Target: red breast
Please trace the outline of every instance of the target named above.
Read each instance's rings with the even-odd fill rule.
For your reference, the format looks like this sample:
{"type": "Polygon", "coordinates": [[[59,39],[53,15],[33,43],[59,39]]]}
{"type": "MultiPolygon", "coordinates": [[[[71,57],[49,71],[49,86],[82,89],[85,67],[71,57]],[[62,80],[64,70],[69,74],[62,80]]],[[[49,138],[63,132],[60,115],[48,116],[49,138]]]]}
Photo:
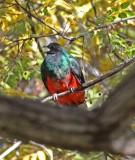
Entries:
{"type": "MultiPolygon", "coordinates": [[[[47,86],[49,91],[52,95],[56,93],[59,93],[69,90],[69,87],[74,88],[76,88],[80,86],[81,85],[77,78],[70,72],[65,78],[59,80],[53,79],[48,76],[47,75],[46,84],[47,86]]],[[[82,103],[84,103],[85,98],[84,97],[84,90],[80,91],[79,91],[72,93],[69,94],[61,97],[59,97],[57,101],[60,103],[70,105],[74,104],[78,105],[82,103]]]]}

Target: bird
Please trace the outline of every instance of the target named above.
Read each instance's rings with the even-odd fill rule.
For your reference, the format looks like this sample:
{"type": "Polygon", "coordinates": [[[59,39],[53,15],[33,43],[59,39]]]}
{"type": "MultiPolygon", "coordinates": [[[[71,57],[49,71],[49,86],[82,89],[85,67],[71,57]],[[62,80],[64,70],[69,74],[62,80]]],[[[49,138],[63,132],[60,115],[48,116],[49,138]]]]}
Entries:
{"type": "Polygon", "coordinates": [[[79,65],[75,58],[70,54],[69,54],[63,46],[57,43],[51,43],[47,46],[46,46],[49,50],[47,53],[47,54],[41,65],[41,77],[44,84],[49,93],[53,96],[55,101],[63,105],[73,106],[73,105],[77,106],[85,102],[85,94],[84,90],[73,92],[75,88],[76,88],[82,85],[85,81],[83,74],[79,65]],[[57,94],[66,91],[70,89],[72,91],[71,93],[60,97],[57,97],[57,94]]]}

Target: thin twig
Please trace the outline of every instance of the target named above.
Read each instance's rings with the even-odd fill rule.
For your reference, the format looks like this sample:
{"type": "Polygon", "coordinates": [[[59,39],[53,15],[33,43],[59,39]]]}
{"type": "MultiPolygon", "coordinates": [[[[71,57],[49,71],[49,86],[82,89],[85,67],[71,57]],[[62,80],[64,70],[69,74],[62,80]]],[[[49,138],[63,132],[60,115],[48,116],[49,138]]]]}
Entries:
{"type": "MultiPolygon", "coordinates": [[[[31,36],[26,38],[16,39],[17,40],[12,40],[12,42],[8,44],[8,46],[14,43],[20,42],[21,41],[25,41],[37,38],[38,40],[38,38],[47,37],[59,35],[57,33],[55,34],[41,35],[38,36],[34,35],[36,36],[31,36]]],[[[7,47],[7,46],[6,45],[6,47],[7,47]]],[[[4,49],[5,49],[5,48],[4,47],[4,49]]]]}
{"type": "Polygon", "coordinates": [[[118,23],[133,19],[135,19],[135,16],[128,17],[126,18],[122,18],[113,22],[106,24],[101,25],[96,27],[93,29],[88,30],[88,31],[81,34],[76,37],[68,37],[64,35],[59,31],[57,30],[53,27],[43,21],[38,17],[37,17],[34,15],[21,5],[20,4],[17,0],[15,0],[16,4],[22,9],[30,16],[34,18],[38,21],[46,26],[57,33],[57,34],[65,39],[69,40],[70,42],[70,43],[82,37],[87,35],[92,32],[93,32],[102,28],[107,28],[105,27],[111,26],[118,23]]]}
{"type": "Polygon", "coordinates": [[[0,160],[1,160],[5,157],[10,153],[20,146],[22,143],[22,141],[18,141],[14,144],[4,152],[0,155],[0,160]]]}
{"type": "Polygon", "coordinates": [[[84,79],[86,80],[85,73],[84,73],[85,69],[85,65],[84,56],[84,45],[85,37],[82,37],[82,70],[84,74],[84,79]]]}
{"type": "Polygon", "coordinates": [[[15,0],[16,4],[22,9],[30,16],[34,18],[40,22],[41,23],[53,30],[57,33],[59,33],[59,31],[58,31],[54,28],[48,24],[43,21],[39,18],[34,15],[21,5],[20,4],[17,0],[15,0]]]}
{"type": "Polygon", "coordinates": [[[16,0],[15,0],[16,4],[27,13],[27,14],[35,19],[49,28],[57,33],[57,34],[65,39],[69,40],[70,41],[74,40],[73,39],[68,37],[64,35],[59,31],[53,27],[43,21],[38,17],[37,17],[27,10],[27,9],[20,5],[20,3],[16,0]]]}
{"type": "MultiPolygon", "coordinates": [[[[29,14],[28,16],[31,21],[30,20],[30,24],[29,22],[31,28],[32,34],[36,34],[36,30],[34,24],[32,20],[32,16],[29,14]]],[[[44,53],[42,48],[39,42],[38,38],[34,38],[34,39],[37,44],[39,50],[43,58],[44,58],[44,53]]],[[[27,6],[29,13],[31,13],[30,6],[29,7],[29,3],[28,1],[27,6]]]]}
{"type": "Polygon", "coordinates": [[[135,16],[129,16],[131,17],[123,18],[122,18],[113,22],[106,24],[100,25],[96,27],[93,29],[88,30],[87,32],[83,33],[76,37],[72,38],[71,37],[71,41],[75,41],[77,39],[87,35],[90,33],[100,29],[108,27],[118,23],[123,22],[128,20],[135,19],[135,16]]]}
{"type": "MultiPolygon", "coordinates": [[[[135,61],[135,56],[134,56],[131,58],[126,60],[122,63],[116,67],[111,71],[105,74],[104,74],[97,78],[91,81],[89,81],[85,83],[81,84],[83,85],[79,87],[74,89],[74,92],[78,91],[83,90],[96,84],[113,75],[117,73],[125,68],[131,64],[135,61]]],[[[58,97],[66,95],[71,93],[71,90],[67,90],[67,91],[57,94],[58,97]]],[[[45,98],[42,100],[40,101],[43,103],[47,102],[48,101],[53,99],[53,96],[48,96],[50,97],[45,98]]]]}
{"type": "Polygon", "coordinates": [[[2,9],[2,10],[8,8],[9,8],[16,5],[17,4],[12,4],[6,7],[1,6],[3,7],[1,8],[0,7],[0,11],[2,9]]]}
{"type": "Polygon", "coordinates": [[[94,13],[96,18],[98,18],[98,17],[95,5],[93,1],[94,0],[90,0],[94,13]]]}

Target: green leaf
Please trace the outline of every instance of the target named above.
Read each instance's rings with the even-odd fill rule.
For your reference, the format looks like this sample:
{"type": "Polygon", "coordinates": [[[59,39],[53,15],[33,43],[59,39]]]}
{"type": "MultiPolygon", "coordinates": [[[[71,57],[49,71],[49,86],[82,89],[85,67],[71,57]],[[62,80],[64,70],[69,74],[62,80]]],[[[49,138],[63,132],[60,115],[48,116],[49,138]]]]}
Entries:
{"type": "Polygon", "coordinates": [[[130,4],[130,2],[128,1],[123,3],[122,2],[121,7],[122,9],[126,9],[130,4]]]}
{"type": "Polygon", "coordinates": [[[118,17],[120,18],[124,18],[127,17],[127,14],[124,12],[120,13],[119,13],[118,17]]]}
{"type": "Polygon", "coordinates": [[[29,66],[28,63],[31,62],[31,58],[29,57],[25,57],[27,56],[23,57],[22,56],[21,66],[22,64],[23,70],[27,70],[29,66]]]}
{"type": "Polygon", "coordinates": [[[15,32],[17,35],[21,35],[20,36],[25,34],[26,33],[25,22],[20,22],[22,23],[17,23],[15,26],[15,32]]]}
{"type": "Polygon", "coordinates": [[[16,76],[14,75],[10,75],[7,80],[6,83],[11,87],[15,87],[17,83],[16,78],[16,76]]]}
{"type": "Polygon", "coordinates": [[[113,9],[111,10],[116,12],[120,9],[118,7],[114,7],[115,6],[111,7],[113,9]]]}
{"type": "Polygon", "coordinates": [[[88,36],[93,37],[94,36],[94,32],[92,32],[88,34],[90,35],[88,36]]]}
{"type": "Polygon", "coordinates": [[[135,55],[135,49],[132,50],[132,55],[135,55]]]}
{"type": "Polygon", "coordinates": [[[104,34],[102,30],[101,31],[97,31],[97,35],[102,37],[104,34]]]}
{"type": "Polygon", "coordinates": [[[48,10],[46,6],[43,10],[44,15],[48,15],[49,11],[48,13],[48,10]]]}
{"type": "Polygon", "coordinates": [[[114,35],[118,35],[118,32],[114,30],[113,29],[111,33],[114,35]]]}
{"type": "Polygon", "coordinates": [[[110,16],[106,19],[110,22],[113,22],[114,21],[116,17],[114,16],[110,16]]]}
{"type": "Polygon", "coordinates": [[[108,10],[107,13],[108,14],[110,15],[114,12],[112,10],[108,10]]]}
{"type": "Polygon", "coordinates": [[[130,10],[125,10],[125,13],[130,16],[131,16],[135,15],[135,12],[134,12],[130,10]]]}
{"type": "Polygon", "coordinates": [[[23,77],[27,80],[29,80],[30,76],[30,72],[29,71],[25,71],[23,74],[23,77]]]}
{"type": "Polygon", "coordinates": [[[103,21],[102,17],[98,17],[96,20],[97,25],[98,24],[101,24],[103,21]]]}

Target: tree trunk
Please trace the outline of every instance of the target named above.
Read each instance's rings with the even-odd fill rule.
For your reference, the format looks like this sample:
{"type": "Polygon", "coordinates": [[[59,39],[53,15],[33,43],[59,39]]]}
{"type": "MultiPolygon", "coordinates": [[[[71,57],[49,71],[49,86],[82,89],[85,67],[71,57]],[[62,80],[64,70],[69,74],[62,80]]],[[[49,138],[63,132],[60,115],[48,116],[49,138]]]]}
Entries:
{"type": "Polygon", "coordinates": [[[47,102],[43,104],[38,101],[27,99],[22,99],[18,97],[14,97],[0,96],[0,135],[4,137],[17,138],[26,141],[32,140],[41,143],[63,148],[68,149],[78,150],[82,152],[96,151],[100,151],[111,152],[117,154],[122,154],[135,155],[135,138],[133,132],[130,127],[132,118],[135,114],[135,71],[127,75],[125,80],[110,94],[108,99],[102,106],[95,109],[91,111],[80,109],[73,107],[60,107],[56,104],[54,104],[47,102]]]}

